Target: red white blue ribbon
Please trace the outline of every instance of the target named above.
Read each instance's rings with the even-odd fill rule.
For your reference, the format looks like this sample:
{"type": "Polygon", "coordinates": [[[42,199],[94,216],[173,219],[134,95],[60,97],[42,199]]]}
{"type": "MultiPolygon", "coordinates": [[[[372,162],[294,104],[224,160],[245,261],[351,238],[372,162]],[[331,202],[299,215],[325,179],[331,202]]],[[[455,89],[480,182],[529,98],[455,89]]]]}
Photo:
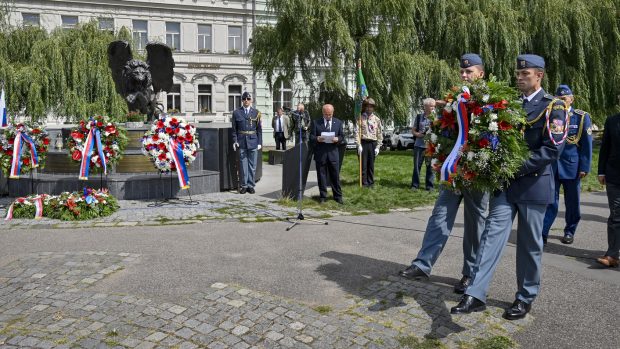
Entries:
{"type": "MultiPolygon", "coordinates": [[[[459,97],[456,113],[457,113],[458,133],[456,142],[452,150],[444,162],[441,169],[440,176],[440,181],[448,181],[452,174],[456,173],[458,162],[460,158],[459,154],[463,146],[467,143],[469,128],[469,123],[465,101],[464,97],[459,97]]],[[[463,87],[463,91],[469,93],[468,87],[463,87]]]]}
{"type": "Polygon", "coordinates": [[[3,128],[8,127],[8,118],[6,105],[5,96],[5,92],[3,88],[0,95],[0,127],[3,128]]]}
{"type": "MultiPolygon", "coordinates": [[[[43,216],[43,196],[46,194],[43,194],[30,199],[28,198],[18,198],[16,201],[22,200],[22,203],[26,201],[31,201],[35,207],[35,219],[41,219],[43,216]]],[[[7,214],[5,218],[5,221],[9,221],[13,219],[13,215],[15,202],[14,204],[13,202],[7,211],[7,214]]]]}
{"type": "Polygon", "coordinates": [[[11,163],[11,168],[9,174],[9,178],[15,179],[19,178],[21,171],[21,167],[22,163],[21,159],[21,155],[23,148],[24,142],[28,144],[30,148],[30,152],[31,166],[34,168],[38,167],[38,156],[35,144],[32,138],[20,131],[18,131],[15,137],[13,145],[13,155],[11,163]]]}
{"type": "Polygon", "coordinates": [[[187,170],[183,154],[183,145],[174,140],[175,139],[170,138],[168,146],[169,151],[171,155],[172,159],[175,164],[178,176],[180,188],[183,189],[187,189],[190,187],[188,171],[187,170]]]}
{"type": "Polygon", "coordinates": [[[82,152],[82,158],[80,167],[80,171],[79,180],[88,180],[89,173],[92,153],[96,146],[98,153],[103,169],[104,174],[107,175],[107,166],[105,157],[103,152],[103,148],[101,142],[101,134],[94,121],[91,121],[91,127],[85,141],[84,148],[82,152]]]}

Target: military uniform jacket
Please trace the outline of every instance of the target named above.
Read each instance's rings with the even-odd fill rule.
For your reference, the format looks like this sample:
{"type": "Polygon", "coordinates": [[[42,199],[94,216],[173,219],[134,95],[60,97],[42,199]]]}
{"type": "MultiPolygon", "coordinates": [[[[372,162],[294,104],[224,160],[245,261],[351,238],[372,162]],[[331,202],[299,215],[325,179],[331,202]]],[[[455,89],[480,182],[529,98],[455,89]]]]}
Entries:
{"type": "Polygon", "coordinates": [[[507,191],[507,198],[510,203],[533,204],[553,204],[555,192],[555,183],[551,165],[558,159],[563,145],[566,116],[565,103],[560,100],[556,100],[542,89],[530,101],[524,100],[523,108],[527,114],[527,122],[524,132],[524,136],[530,151],[530,156],[515,175],[514,179],[510,182],[507,191]],[[549,106],[551,110],[548,121],[546,111],[549,106]]]}
{"type": "Polygon", "coordinates": [[[569,111],[570,119],[568,129],[568,135],[563,149],[557,164],[557,172],[559,179],[564,179],[569,180],[578,178],[580,172],[590,173],[592,153],[592,137],[591,118],[587,112],[577,109],[572,109],[569,111]]]}
{"type": "Polygon", "coordinates": [[[259,111],[251,107],[247,116],[245,113],[245,109],[241,107],[233,111],[232,122],[232,135],[234,143],[238,143],[240,149],[256,149],[260,143],[262,146],[262,138],[261,115],[259,111]]]}

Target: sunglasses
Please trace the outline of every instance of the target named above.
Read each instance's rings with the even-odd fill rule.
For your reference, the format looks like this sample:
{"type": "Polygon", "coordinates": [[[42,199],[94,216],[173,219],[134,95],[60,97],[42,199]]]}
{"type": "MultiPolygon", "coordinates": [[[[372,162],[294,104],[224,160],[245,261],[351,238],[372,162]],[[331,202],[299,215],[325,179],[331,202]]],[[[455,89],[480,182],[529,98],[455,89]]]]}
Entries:
{"type": "Polygon", "coordinates": [[[244,101],[251,100],[253,99],[250,97],[246,98],[241,99],[244,101]]]}

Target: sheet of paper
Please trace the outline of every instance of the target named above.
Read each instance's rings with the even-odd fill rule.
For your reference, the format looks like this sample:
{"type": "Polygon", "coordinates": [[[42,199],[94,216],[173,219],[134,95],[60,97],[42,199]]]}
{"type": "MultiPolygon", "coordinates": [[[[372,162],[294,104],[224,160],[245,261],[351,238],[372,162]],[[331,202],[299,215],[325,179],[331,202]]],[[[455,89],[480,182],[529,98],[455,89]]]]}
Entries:
{"type": "Polygon", "coordinates": [[[335,136],[335,132],[322,132],[321,135],[321,137],[323,137],[325,143],[333,143],[333,139],[335,136]]]}

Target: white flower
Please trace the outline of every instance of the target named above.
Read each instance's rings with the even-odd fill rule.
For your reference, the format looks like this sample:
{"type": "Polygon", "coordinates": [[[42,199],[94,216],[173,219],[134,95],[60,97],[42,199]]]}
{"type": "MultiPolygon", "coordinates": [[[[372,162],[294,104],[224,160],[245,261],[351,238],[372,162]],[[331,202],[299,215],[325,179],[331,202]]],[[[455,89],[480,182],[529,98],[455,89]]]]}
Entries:
{"type": "Polygon", "coordinates": [[[493,122],[494,121],[498,119],[498,115],[496,113],[492,113],[491,115],[490,113],[490,118],[493,122]]]}
{"type": "Polygon", "coordinates": [[[467,154],[467,159],[468,161],[472,161],[474,159],[475,155],[475,153],[471,151],[470,150],[467,154]]]}
{"type": "Polygon", "coordinates": [[[178,136],[185,136],[186,132],[187,133],[185,129],[181,129],[180,127],[178,134],[178,136]]]}
{"type": "Polygon", "coordinates": [[[489,99],[490,97],[490,95],[486,94],[484,96],[483,94],[482,101],[486,103],[489,99]]]}
{"type": "MultiPolygon", "coordinates": [[[[474,123],[479,124],[480,123],[480,119],[476,117],[474,117],[474,123]]],[[[473,114],[472,115],[473,117],[473,114]]]]}
{"type": "Polygon", "coordinates": [[[490,131],[494,132],[498,130],[498,126],[497,122],[493,121],[489,123],[489,131],[490,131]]]}
{"type": "Polygon", "coordinates": [[[99,156],[97,155],[95,155],[91,157],[91,162],[96,163],[99,158],[99,156]]]}
{"type": "Polygon", "coordinates": [[[436,134],[432,133],[431,132],[430,139],[432,143],[436,143],[438,138],[438,136],[436,134]]]}
{"type": "Polygon", "coordinates": [[[445,111],[449,113],[452,112],[452,106],[450,104],[446,104],[446,106],[444,108],[445,111]]]}
{"type": "Polygon", "coordinates": [[[111,146],[113,150],[118,151],[120,149],[118,145],[116,144],[114,144],[111,146]]]}
{"type": "Polygon", "coordinates": [[[438,153],[441,147],[441,144],[437,144],[436,149],[436,153],[438,153]]]}
{"type": "Polygon", "coordinates": [[[166,118],[164,122],[164,126],[166,127],[170,127],[170,119],[168,118],[166,118]]]}

